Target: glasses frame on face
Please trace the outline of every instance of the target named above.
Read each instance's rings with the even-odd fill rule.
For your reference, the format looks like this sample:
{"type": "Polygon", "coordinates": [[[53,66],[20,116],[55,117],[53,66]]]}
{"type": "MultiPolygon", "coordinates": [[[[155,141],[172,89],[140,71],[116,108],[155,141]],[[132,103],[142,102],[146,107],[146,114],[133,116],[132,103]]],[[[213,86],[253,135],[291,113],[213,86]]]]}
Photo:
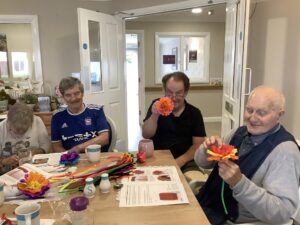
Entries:
{"type": "Polygon", "coordinates": [[[165,96],[171,98],[175,98],[180,99],[185,97],[186,95],[186,93],[182,91],[183,90],[177,92],[177,93],[172,92],[168,90],[165,91],[165,96]]]}

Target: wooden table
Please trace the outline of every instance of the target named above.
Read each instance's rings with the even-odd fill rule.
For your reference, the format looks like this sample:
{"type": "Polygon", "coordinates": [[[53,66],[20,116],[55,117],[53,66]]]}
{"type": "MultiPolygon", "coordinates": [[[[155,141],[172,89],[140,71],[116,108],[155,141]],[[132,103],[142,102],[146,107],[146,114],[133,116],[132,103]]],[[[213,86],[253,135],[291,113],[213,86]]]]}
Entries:
{"type": "MultiPolygon", "coordinates": [[[[204,213],[199,205],[197,200],[192,192],[179,168],[178,168],[174,159],[170,152],[165,150],[162,151],[156,150],[154,156],[146,161],[142,166],[176,166],[177,170],[186,192],[189,200],[189,204],[160,206],[138,207],[120,208],[119,203],[116,199],[117,192],[112,189],[110,193],[106,194],[100,193],[97,186],[96,196],[90,200],[90,208],[93,212],[95,225],[164,225],[206,225],[210,224],[207,219],[204,213]]],[[[53,219],[52,211],[48,203],[44,202],[43,201],[41,211],[41,218],[53,219]]],[[[10,217],[14,217],[13,212],[16,205],[2,205],[0,208],[1,213],[5,212],[10,217]]],[[[91,165],[87,160],[82,160],[79,167],[91,165]]],[[[106,154],[115,154],[113,153],[102,153],[102,157],[106,154]]]]}

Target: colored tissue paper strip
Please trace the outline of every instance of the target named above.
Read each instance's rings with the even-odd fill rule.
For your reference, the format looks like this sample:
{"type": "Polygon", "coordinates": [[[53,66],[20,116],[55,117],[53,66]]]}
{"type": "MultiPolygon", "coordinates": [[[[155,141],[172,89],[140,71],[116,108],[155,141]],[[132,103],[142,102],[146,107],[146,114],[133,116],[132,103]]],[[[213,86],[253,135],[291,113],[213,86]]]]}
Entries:
{"type": "MultiPolygon", "coordinates": [[[[87,168],[71,173],[67,173],[50,177],[50,183],[55,184],[59,187],[59,192],[61,193],[78,191],[83,190],[85,184],[85,180],[88,176],[94,178],[94,183],[99,182],[101,178],[101,174],[105,172],[109,174],[117,173],[118,171],[122,172],[123,169],[127,167],[129,168],[133,168],[133,159],[132,154],[124,153],[117,156],[108,157],[107,161],[103,163],[93,165],[87,168]]],[[[125,173],[130,173],[127,169],[125,173]]]]}
{"type": "Polygon", "coordinates": [[[155,106],[157,111],[158,111],[159,114],[163,116],[167,116],[171,114],[174,108],[174,104],[171,98],[167,97],[161,97],[158,102],[157,102],[155,106]]]}
{"type": "Polygon", "coordinates": [[[9,220],[4,212],[1,217],[1,221],[0,222],[2,221],[1,225],[2,224],[9,225],[17,225],[17,223],[12,222],[10,219],[9,220]]]}

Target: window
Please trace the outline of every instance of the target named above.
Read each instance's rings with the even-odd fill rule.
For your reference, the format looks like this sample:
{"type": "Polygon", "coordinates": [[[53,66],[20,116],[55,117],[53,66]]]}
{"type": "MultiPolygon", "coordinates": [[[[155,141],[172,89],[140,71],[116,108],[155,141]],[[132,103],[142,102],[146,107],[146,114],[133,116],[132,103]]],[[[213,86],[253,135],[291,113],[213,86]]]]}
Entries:
{"type": "Polygon", "coordinates": [[[13,77],[16,78],[25,78],[29,77],[29,65],[28,54],[25,52],[11,52],[12,62],[13,77]]]}
{"type": "Polygon", "coordinates": [[[155,48],[156,68],[155,83],[161,83],[161,79],[165,74],[177,71],[181,71],[187,74],[190,79],[191,83],[209,83],[209,60],[210,38],[210,33],[206,32],[188,33],[165,33],[157,32],[155,36],[155,48]]]}

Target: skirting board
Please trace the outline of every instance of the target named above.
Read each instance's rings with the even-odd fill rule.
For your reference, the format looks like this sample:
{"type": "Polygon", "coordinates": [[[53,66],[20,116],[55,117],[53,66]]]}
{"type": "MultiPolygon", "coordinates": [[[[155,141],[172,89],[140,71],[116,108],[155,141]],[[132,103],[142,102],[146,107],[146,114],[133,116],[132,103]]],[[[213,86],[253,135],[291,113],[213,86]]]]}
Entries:
{"type": "Polygon", "coordinates": [[[211,122],[221,122],[221,118],[223,117],[204,117],[203,120],[204,118],[204,122],[208,123],[211,122]]]}

